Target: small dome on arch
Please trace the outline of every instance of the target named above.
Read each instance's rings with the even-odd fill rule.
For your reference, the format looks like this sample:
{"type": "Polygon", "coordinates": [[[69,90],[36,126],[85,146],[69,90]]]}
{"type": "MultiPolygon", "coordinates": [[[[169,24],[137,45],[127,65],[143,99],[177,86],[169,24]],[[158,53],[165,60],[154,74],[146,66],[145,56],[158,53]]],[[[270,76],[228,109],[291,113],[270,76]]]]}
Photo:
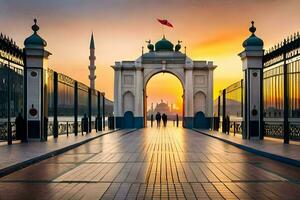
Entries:
{"type": "Polygon", "coordinates": [[[160,41],[156,42],[155,47],[155,51],[173,51],[174,46],[170,41],[165,38],[165,36],[163,36],[163,37],[160,41]]]}

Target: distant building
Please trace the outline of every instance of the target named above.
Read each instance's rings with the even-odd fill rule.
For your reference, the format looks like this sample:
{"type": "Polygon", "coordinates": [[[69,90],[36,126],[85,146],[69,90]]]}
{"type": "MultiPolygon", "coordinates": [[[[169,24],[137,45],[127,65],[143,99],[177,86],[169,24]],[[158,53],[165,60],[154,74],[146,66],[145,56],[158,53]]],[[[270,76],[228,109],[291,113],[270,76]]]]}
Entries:
{"type": "Polygon", "coordinates": [[[155,116],[157,112],[160,112],[161,114],[165,113],[168,117],[168,119],[175,119],[177,114],[180,116],[182,115],[181,111],[174,106],[173,104],[169,105],[168,102],[164,102],[162,99],[161,102],[156,104],[155,109],[152,102],[151,107],[147,112],[147,117],[149,120],[152,113],[155,116]]]}

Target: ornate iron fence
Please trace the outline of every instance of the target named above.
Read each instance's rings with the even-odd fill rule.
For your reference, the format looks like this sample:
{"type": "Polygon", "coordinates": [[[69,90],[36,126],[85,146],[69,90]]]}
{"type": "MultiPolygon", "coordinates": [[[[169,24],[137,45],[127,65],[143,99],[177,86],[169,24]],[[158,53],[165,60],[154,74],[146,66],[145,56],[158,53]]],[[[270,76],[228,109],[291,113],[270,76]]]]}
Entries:
{"type": "Polygon", "coordinates": [[[222,131],[227,133],[229,132],[238,133],[242,134],[242,126],[243,104],[243,100],[242,96],[243,92],[243,85],[242,80],[233,84],[221,91],[219,97],[215,100],[216,104],[215,108],[217,108],[217,111],[215,111],[220,120],[220,124],[219,127],[221,127],[222,131]]]}
{"type": "MultiPolygon", "coordinates": [[[[103,119],[103,127],[105,127],[105,117],[112,116],[113,114],[113,102],[105,98],[104,93],[91,89],[83,83],[80,83],[68,76],[56,72],[51,69],[43,71],[47,78],[48,121],[48,135],[52,135],[57,136],[63,134],[73,133],[76,131],[81,131],[81,118],[85,113],[90,116],[89,121],[90,129],[95,129],[95,116],[98,115],[103,119]]],[[[10,138],[15,139],[16,137],[14,121],[18,114],[24,112],[23,107],[24,102],[23,101],[24,96],[23,91],[23,79],[24,57],[23,52],[16,44],[13,40],[2,34],[0,34],[0,141],[8,141],[9,145],[12,141],[7,139],[10,138]]]]}
{"type": "Polygon", "coordinates": [[[299,32],[285,39],[280,43],[268,50],[264,56],[264,109],[265,135],[268,136],[280,138],[284,138],[287,143],[289,139],[298,140],[300,139],[299,135],[300,129],[299,125],[300,123],[300,60],[300,39],[299,32]]]}
{"type": "Polygon", "coordinates": [[[8,141],[9,144],[16,139],[15,130],[15,119],[19,113],[23,112],[23,54],[22,50],[18,47],[14,41],[1,33],[0,36],[0,141],[8,141]]]}
{"type": "MultiPolygon", "coordinates": [[[[264,54],[263,61],[264,68],[263,79],[263,88],[264,124],[264,135],[266,136],[278,138],[284,138],[287,143],[289,139],[296,140],[300,140],[300,35],[298,33],[289,37],[282,42],[273,47],[264,54]]],[[[215,101],[218,106],[213,106],[218,109],[215,110],[221,122],[222,132],[242,132],[242,117],[243,93],[243,88],[242,81],[239,81],[221,91],[219,96],[215,101]],[[229,117],[229,121],[225,120],[229,117]]]]}

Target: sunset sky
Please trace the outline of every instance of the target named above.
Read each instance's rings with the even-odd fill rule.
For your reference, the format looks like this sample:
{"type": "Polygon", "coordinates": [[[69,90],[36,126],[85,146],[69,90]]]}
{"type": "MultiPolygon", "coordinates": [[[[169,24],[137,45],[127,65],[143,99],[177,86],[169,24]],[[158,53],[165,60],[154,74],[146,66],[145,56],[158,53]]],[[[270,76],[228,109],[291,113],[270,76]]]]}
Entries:
{"type": "MultiPolygon", "coordinates": [[[[215,98],[219,90],[242,78],[241,62],[237,54],[242,51],[242,43],[249,35],[250,20],[254,20],[257,28],[257,35],[263,39],[267,48],[282,40],[286,36],[300,30],[300,11],[300,0],[294,0],[194,0],[89,0],[28,0],[24,1],[16,0],[0,0],[0,31],[12,37],[21,48],[25,38],[32,34],[31,27],[33,23],[33,18],[37,17],[40,28],[39,34],[48,42],[47,49],[53,54],[49,60],[51,68],[57,71],[68,75],[78,80],[88,84],[89,46],[91,32],[94,32],[96,51],[96,61],[97,71],[96,88],[106,93],[108,98],[113,99],[113,71],[111,67],[115,61],[126,60],[134,60],[141,55],[141,47],[146,45],[145,40],[150,39],[155,42],[162,37],[161,27],[155,19],[160,18],[166,18],[174,25],[174,29],[166,28],[166,37],[174,43],[180,39],[187,48],[187,54],[194,60],[212,60],[219,67],[215,70],[214,89],[215,98]]],[[[160,91],[158,84],[154,85],[147,91],[156,96],[162,95],[166,91],[160,91]]]]}

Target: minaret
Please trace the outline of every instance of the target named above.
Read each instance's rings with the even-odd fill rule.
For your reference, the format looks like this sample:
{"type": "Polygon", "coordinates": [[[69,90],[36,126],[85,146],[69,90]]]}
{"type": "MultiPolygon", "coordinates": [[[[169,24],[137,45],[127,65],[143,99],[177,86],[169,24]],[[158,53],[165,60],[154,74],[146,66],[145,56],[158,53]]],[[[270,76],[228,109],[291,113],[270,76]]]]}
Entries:
{"type": "Polygon", "coordinates": [[[95,81],[96,77],[95,72],[96,68],[95,63],[96,58],[95,55],[95,47],[94,43],[93,32],[91,36],[90,47],[90,54],[89,58],[90,62],[89,68],[90,72],[89,78],[90,82],[90,88],[93,89],[95,88],[95,81]]]}

